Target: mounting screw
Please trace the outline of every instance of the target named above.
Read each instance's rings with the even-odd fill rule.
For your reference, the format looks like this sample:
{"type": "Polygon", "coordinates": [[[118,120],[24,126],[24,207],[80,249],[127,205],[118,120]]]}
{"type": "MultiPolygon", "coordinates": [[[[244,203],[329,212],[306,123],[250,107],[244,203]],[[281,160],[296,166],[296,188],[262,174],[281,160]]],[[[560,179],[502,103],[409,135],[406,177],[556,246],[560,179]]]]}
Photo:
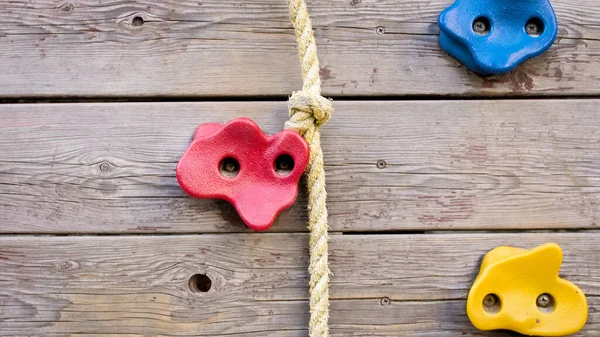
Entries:
{"type": "Polygon", "coordinates": [[[383,34],[385,34],[385,28],[382,26],[378,26],[376,29],[376,33],[380,35],[383,34]]]}
{"type": "Polygon", "coordinates": [[[492,294],[489,294],[484,298],[483,303],[485,307],[491,307],[495,306],[498,302],[498,299],[496,295],[492,294]]]}
{"type": "Polygon", "coordinates": [[[233,178],[237,176],[240,170],[240,165],[236,158],[230,157],[226,157],[228,158],[223,159],[220,164],[220,171],[221,175],[227,178],[233,178]]]}
{"type": "Polygon", "coordinates": [[[528,34],[533,35],[538,34],[539,32],[539,27],[536,25],[532,23],[531,23],[527,25],[526,29],[528,34]]]}
{"type": "Polygon", "coordinates": [[[108,172],[110,169],[110,165],[107,163],[104,163],[100,164],[99,168],[101,172],[108,172]]]}
{"type": "Polygon", "coordinates": [[[295,165],[294,160],[292,156],[287,154],[282,154],[277,157],[275,161],[275,170],[278,174],[282,176],[286,176],[292,173],[293,170],[295,165]]]}
{"type": "Polygon", "coordinates": [[[474,21],[472,29],[477,35],[484,36],[490,34],[491,24],[489,19],[485,17],[479,17],[474,21]]]}
{"type": "Polygon", "coordinates": [[[473,28],[476,31],[474,32],[483,33],[486,31],[486,27],[484,23],[480,21],[476,22],[475,21],[473,28]]]}
{"type": "Polygon", "coordinates": [[[376,166],[377,164],[377,168],[382,169],[386,168],[387,166],[387,164],[385,160],[378,160],[376,166]]]}
{"type": "Polygon", "coordinates": [[[548,294],[543,294],[539,296],[536,301],[537,306],[541,308],[546,308],[550,306],[552,302],[552,299],[550,295],[548,294]]]}
{"type": "Polygon", "coordinates": [[[383,297],[380,302],[381,305],[383,306],[387,306],[391,304],[391,299],[387,297],[383,297]]]}
{"type": "Polygon", "coordinates": [[[227,162],[224,167],[224,168],[227,172],[231,173],[235,172],[236,168],[236,166],[235,164],[231,162],[227,162]]]}
{"type": "Polygon", "coordinates": [[[537,37],[541,35],[543,33],[544,29],[544,23],[541,19],[537,18],[533,17],[535,18],[532,18],[528,21],[527,22],[525,26],[525,30],[527,34],[533,37],[537,37]]]}

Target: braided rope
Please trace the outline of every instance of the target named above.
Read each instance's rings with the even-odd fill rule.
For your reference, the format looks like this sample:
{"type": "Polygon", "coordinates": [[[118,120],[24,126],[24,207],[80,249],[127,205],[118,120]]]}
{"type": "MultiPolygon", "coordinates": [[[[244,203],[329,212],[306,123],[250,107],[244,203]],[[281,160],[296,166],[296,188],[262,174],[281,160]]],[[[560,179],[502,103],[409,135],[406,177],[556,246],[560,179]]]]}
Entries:
{"type": "Polygon", "coordinates": [[[328,264],[328,231],[324,166],[323,155],[320,143],[320,136],[319,127],[326,123],[330,117],[332,110],[331,101],[321,96],[321,89],[320,70],[315,40],[305,1],[301,0],[287,0],[290,13],[290,17],[295,29],[300,59],[302,65],[303,87],[302,91],[294,92],[289,100],[290,120],[285,124],[285,128],[295,130],[305,138],[310,148],[310,160],[306,171],[309,196],[309,203],[308,207],[310,238],[309,242],[310,254],[310,314],[309,337],[329,337],[328,325],[329,311],[329,294],[330,272],[328,264]]]}

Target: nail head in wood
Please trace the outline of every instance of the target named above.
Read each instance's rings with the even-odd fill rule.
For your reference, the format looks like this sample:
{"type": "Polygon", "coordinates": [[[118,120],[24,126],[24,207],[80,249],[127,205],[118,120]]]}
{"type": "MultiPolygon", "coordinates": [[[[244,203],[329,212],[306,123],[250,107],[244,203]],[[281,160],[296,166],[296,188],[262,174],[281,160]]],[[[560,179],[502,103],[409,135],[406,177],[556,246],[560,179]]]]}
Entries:
{"type": "Polygon", "coordinates": [[[99,167],[101,172],[108,172],[110,169],[110,165],[107,163],[101,163],[99,167]]]}

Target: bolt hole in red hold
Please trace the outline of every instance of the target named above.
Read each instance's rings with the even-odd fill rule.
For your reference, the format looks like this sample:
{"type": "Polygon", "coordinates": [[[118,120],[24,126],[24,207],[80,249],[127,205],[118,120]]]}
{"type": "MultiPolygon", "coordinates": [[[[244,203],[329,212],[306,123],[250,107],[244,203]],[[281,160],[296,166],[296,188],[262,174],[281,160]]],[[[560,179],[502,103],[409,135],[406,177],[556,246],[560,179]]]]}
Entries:
{"type": "Polygon", "coordinates": [[[276,158],[275,165],[275,170],[279,175],[284,176],[288,176],[293,171],[295,163],[294,162],[293,157],[287,154],[282,154],[276,158]]]}
{"type": "Polygon", "coordinates": [[[220,171],[221,175],[227,178],[232,178],[236,177],[239,173],[240,169],[240,165],[238,160],[229,156],[221,161],[220,167],[220,171]]]}

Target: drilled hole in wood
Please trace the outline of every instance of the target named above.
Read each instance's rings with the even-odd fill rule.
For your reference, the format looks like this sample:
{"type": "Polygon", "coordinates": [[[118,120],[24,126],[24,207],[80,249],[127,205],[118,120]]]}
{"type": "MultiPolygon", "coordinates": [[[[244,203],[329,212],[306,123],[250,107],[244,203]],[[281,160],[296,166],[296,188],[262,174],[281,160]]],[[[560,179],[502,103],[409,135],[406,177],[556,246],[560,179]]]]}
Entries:
{"type": "Polygon", "coordinates": [[[232,178],[236,177],[239,173],[240,169],[240,165],[237,159],[230,157],[226,157],[228,158],[223,159],[220,164],[220,171],[221,175],[228,178],[232,178]]]}
{"type": "Polygon", "coordinates": [[[285,154],[278,156],[275,161],[275,170],[278,174],[282,176],[286,176],[290,174],[293,171],[295,164],[294,160],[291,155],[285,154]]]}
{"type": "Polygon", "coordinates": [[[191,277],[189,283],[190,290],[195,293],[198,293],[203,292],[201,293],[207,292],[211,289],[212,283],[211,279],[206,275],[204,274],[196,274],[191,277]]]}
{"type": "Polygon", "coordinates": [[[139,27],[143,25],[144,24],[144,20],[142,17],[138,16],[137,16],[132,19],[132,25],[136,27],[139,27]]]}

